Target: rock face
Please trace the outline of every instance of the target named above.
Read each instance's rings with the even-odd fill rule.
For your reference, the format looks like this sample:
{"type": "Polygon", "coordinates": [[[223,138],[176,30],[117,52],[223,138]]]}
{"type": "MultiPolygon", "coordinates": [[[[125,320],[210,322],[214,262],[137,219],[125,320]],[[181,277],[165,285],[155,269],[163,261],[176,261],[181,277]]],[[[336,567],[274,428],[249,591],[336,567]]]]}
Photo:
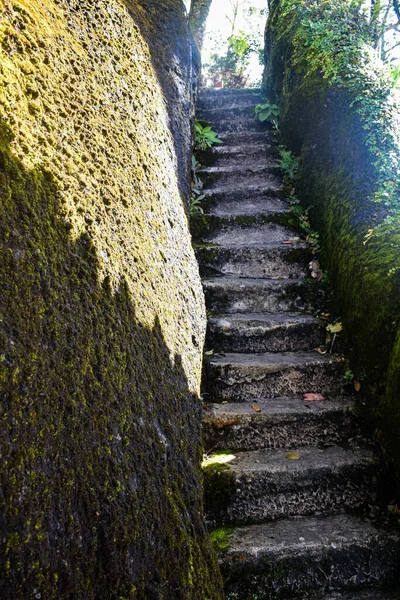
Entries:
{"type": "Polygon", "coordinates": [[[0,596],[4,599],[187,599],[220,598],[219,577],[202,518],[198,395],[204,326],[203,300],[197,265],[191,247],[185,211],[189,182],[192,51],[182,3],[178,0],[123,2],[116,0],[9,0],[0,3],[0,107],[0,280],[1,484],[0,507],[0,596]]]}
{"type": "Polygon", "coordinates": [[[380,64],[368,42],[368,30],[359,11],[342,2],[332,3],[319,13],[314,2],[310,7],[287,0],[271,0],[269,19],[266,34],[267,91],[270,98],[281,105],[280,127],[284,142],[300,159],[296,182],[296,192],[304,206],[311,206],[310,214],[324,244],[324,264],[336,293],[337,310],[343,321],[345,334],[353,351],[352,364],[356,379],[362,379],[362,391],[371,390],[367,407],[372,429],[379,429],[390,460],[397,471],[397,483],[400,490],[400,411],[399,398],[400,388],[398,362],[400,347],[398,330],[400,321],[400,225],[399,211],[400,203],[399,174],[400,164],[400,111],[384,66],[380,64]],[[328,30],[341,31],[343,44],[326,34],[328,30]],[[344,28],[337,30],[330,25],[340,21],[344,28]],[[316,35],[310,33],[314,25],[319,29],[316,35]]]}

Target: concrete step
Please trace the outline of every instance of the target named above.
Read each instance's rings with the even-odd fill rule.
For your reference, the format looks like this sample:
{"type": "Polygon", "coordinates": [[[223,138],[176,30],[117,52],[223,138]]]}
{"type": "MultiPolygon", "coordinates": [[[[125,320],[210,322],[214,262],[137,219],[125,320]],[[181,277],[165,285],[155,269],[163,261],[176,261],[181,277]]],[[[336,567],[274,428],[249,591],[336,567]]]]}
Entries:
{"type": "Polygon", "coordinates": [[[316,318],[306,314],[274,314],[257,313],[243,314],[226,314],[216,315],[208,319],[207,347],[216,351],[242,353],[284,352],[299,350],[310,350],[324,343],[324,329],[316,318]]]}
{"type": "MultiPolygon", "coordinates": [[[[291,210],[270,211],[263,214],[249,215],[240,215],[230,214],[222,215],[208,214],[209,203],[203,201],[202,205],[204,213],[196,215],[191,222],[192,237],[195,243],[235,246],[248,246],[287,241],[293,242],[293,237],[301,235],[299,230],[297,221],[291,210]]],[[[292,243],[288,245],[298,245],[292,243]]]]}
{"type": "Polygon", "coordinates": [[[301,279],[259,279],[224,276],[202,279],[207,309],[212,312],[239,313],[292,312],[307,307],[307,299],[309,292],[309,286],[301,279]]]}
{"type": "Polygon", "coordinates": [[[399,565],[400,539],[399,534],[376,528],[368,522],[343,513],[324,517],[302,517],[287,519],[266,524],[235,528],[230,534],[225,531],[224,541],[228,546],[221,560],[221,567],[225,582],[226,600],[267,600],[289,598],[306,598],[308,593],[336,589],[343,591],[357,590],[363,586],[385,584],[394,586],[399,577],[399,565]]]}
{"type": "Polygon", "coordinates": [[[272,185],[274,189],[281,189],[282,185],[282,180],[278,168],[273,166],[273,161],[269,162],[265,159],[261,163],[250,166],[236,165],[230,166],[205,168],[199,171],[199,176],[204,185],[204,190],[213,190],[216,188],[221,188],[226,187],[230,188],[240,186],[240,190],[243,187],[258,185],[259,186],[272,185]]]}
{"type": "Polygon", "coordinates": [[[252,105],[254,106],[262,101],[261,91],[258,89],[222,89],[218,90],[212,89],[207,89],[200,92],[197,105],[198,104],[198,109],[213,108],[231,109],[239,106],[248,105],[252,105]]]}
{"type": "Polygon", "coordinates": [[[211,196],[207,206],[207,214],[221,217],[250,216],[257,217],[261,215],[269,216],[276,213],[287,214],[291,213],[289,202],[280,197],[280,190],[277,196],[274,192],[255,192],[251,189],[251,193],[247,194],[235,191],[230,193],[225,196],[220,196],[216,199],[211,196]]]}
{"type": "Polygon", "coordinates": [[[259,132],[264,133],[266,130],[265,125],[259,122],[254,115],[242,115],[231,119],[225,111],[225,116],[221,118],[210,119],[201,121],[203,126],[211,126],[213,130],[217,132],[218,136],[224,141],[224,134],[229,133],[234,133],[236,138],[238,133],[246,133],[250,132],[255,133],[259,132]]]}
{"type": "Polygon", "coordinates": [[[265,130],[261,129],[256,124],[250,129],[245,129],[237,131],[233,130],[216,131],[223,142],[225,146],[232,146],[252,144],[253,143],[267,141],[271,139],[272,130],[265,130]]]}
{"type": "MultiPolygon", "coordinates": [[[[299,234],[287,226],[282,225],[278,223],[265,222],[243,223],[237,218],[234,222],[229,222],[223,227],[216,231],[211,232],[211,234],[204,237],[204,242],[211,244],[238,248],[243,247],[259,246],[268,243],[281,243],[299,234]]],[[[283,219],[287,215],[278,215],[283,219]]]]}
{"type": "Polygon", "coordinates": [[[203,277],[228,274],[238,277],[265,278],[301,278],[308,272],[308,263],[310,259],[310,250],[306,244],[287,245],[275,243],[271,244],[246,246],[226,246],[208,245],[195,247],[195,251],[200,267],[200,272],[203,277]]]}
{"type": "Polygon", "coordinates": [[[341,385],[343,366],[342,360],[330,355],[322,355],[316,352],[289,352],[285,353],[241,354],[232,353],[212,356],[206,366],[204,382],[204,389],[210,394],[210,398],[240,402],[247,402],[260,397],[289,395],[313,392],[322,393],[336,390],[341,385]]]}
{"type": "Polygon", "coordinates": [[[400,596],[399,592],[394,592],[378,590],[366,589],[347,593],[333,592],[316,596],[315,595],[303,597],[303,600],[311,599],[314,600],[399,600],[400,596]]]}
{"type": "Polygon", "coordinates": [[[200,122],[207,121],[216,122],[230,118],[236,120],[241,117],[255,118],[255,107],[259,102],[252,98],[246,99],[246,102],[239,98],[234,102],[229,102],[222,106],[215,107],[211,102],[205,104],[203,103],[201,107],[199,106],[196,112],[196,117],[200,122]]]}
{"type": "Polygon", "coordinates": [[[292,396],[262,399],[256,399],[251,403],[237,403],[207,404],[203,421],[203,439],[206,450],[228,448],[234,451],[254,450],[265,448],[294,448],[300,446],[314,445],[320,447],[347,442],[357,432],[354,401],[345,397],[334,397],[321,401],[305,401],[302,396],[292,396]]]}
{"type": "Polygon", "coordinates": [[[217,182],[208,186],[203,192],[207,199],[211,199],[215,202],[222,200],[227,202],[241,198],[244,200],[256,197],[257,198],[264,196],[272,196],[282,200],[284,199],[284,191],[279,177],[273,175],[265,177],[255,175],[249,180],[245,179],[242,181],[221,184],[217,182]]]}
{"type": "Polygon", "coordinates": [[[314,446],[296,447],[296,454],[288,448],[276,449],[265,449],[231,454],[232,460],[224,465],[221,478],[221,465],[211,461],[220,459],[221,455],[209,456],[210,465],[204,468],[205,504],[207,519],[217,524],[249,523],[294,516],[305,516],[343,509],[350,511],[366,509],[375,501],[375,494],[372,482],[377,473],[377,467],[371,451],[362,449],[351,450],[336,446],[320,449],[314,446]],[[216,497],[215,488],[220,489],[227,482],[225,497],[216,497]],[[287,459],[292,454],[302,457],[297,460],[287,459]]]}
{"type": "Polygon", "coordinates": [[[224,144],[215,146],[205,151],[200,152],[196,152],[196,156],[200,164],[210,166],[224,166],[225,164],[234,165],[252,165],[256,160],[270,158],[277,155],[276,147],[274,145],[274,140],[266,137],[264,141],[255,142],[250,144],[232,145],[228,145],[224,144]]]}

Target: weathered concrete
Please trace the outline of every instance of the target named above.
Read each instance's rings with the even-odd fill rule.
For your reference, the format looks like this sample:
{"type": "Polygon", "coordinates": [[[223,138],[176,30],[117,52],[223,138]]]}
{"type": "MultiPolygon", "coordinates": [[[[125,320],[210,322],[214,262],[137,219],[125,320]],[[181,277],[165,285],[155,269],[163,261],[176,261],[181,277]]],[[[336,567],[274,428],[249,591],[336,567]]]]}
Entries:
{"type": "MultiPolygon", "coordinates": [[[[297,461],[286,458],[294,451],[288,448],[256,450],[235,453],[235,459],[226,464],[226,469],[232,477],[232,490],[224,507],[214,513],[212,498],[206,508],[208,518],[224,524],[257,522],[299,515],[314,515],[343,509],[348,511],[367,509],[375,500],[375,490],[372,482],[377,473],[377,466],[372,460],[372,451],[364,450],[353,451],[335,446],[323,449],[305,446],[296,448],[296,452],[300,457],[297,461]]],[[[213,485],[213,475],[205,468],[206,485],[211,489],[213,485]]]]}
{"type": "Polygon", "coordinates": [[[331,588],[353,590],[362,586],[378,584],[383,578],[392,583],[397,573],[400,547],[400,536],[373,528],[368,522],[343,514],[325,517],[315,518],[291,518],[264,525],[258,525],[236,528],[229,537],[229,546],[221,565],[226,581],[226,595],[228,600],[252,600],[254,593],[262,600],[267,600],[291,597],[304,598],[308,593],[331,588]]]}
{"type": "Polygon", "coordinates": [[[307,350],[321,345],[324,341],[324,330],[316,318],[306,314],[245,314],[233,314],[219,315],[215,317],[210,317],[208,321],[208,345],[212,346],[215,351],[248,353],[281,352],[299,350],[307,350]]]}
{"type": "Polygon", "coordinates": [[[354,401],[347,398],[329,399],[319,402],[305,402],[302,396],[291,396],[281,398],[255,399],[250,403],[238,403],[208,404],[203,421],[203,436],[206,449],[255,450],[265,448],[292,448],[312,445],[322,447],[346,442],[358,431],[355,424],[354,401]]]}
{"type": "MultiPolygon", "coordinates": [[[[286,244],[270,242],[266,245],[255,243],[229,246],[227,243],[222,246],[211,245],[195,247],[196,256],[199,261],[200,271],[203,276],[220,275],[229,275],[248,278],[281,278],[296,279],[306,274],[309,258],[309,248],[304,244],[286,244]]],[[[243,237],[247,236],[247,231],[243,231],[243,237]]]]}
{"type": "Polygon", "coordinates": [[[300,279],[290,280],[240,278],[224,276],[225,277],[208,278],[203,280],[203,286],[207,304],[209,310],[230,313],[275,312],[290,312],[305,306],[305,298],[308,292],[307,285],[300,279]]]}
{"type": "Polygon", "coordinates": [[[288,352],[286,353],[240,354],[227,353],[220,357],[212,357],[207,365],[206,378],[205,384],[212,398],[226,399],[245,402],[255,398],[314,392],[321,392],[333,390],[339,386],[340,376],[342,372],[342,365],[339,359],[333,356],[322,355],[316,352],[311,353],[303,352],[288,352]]]}

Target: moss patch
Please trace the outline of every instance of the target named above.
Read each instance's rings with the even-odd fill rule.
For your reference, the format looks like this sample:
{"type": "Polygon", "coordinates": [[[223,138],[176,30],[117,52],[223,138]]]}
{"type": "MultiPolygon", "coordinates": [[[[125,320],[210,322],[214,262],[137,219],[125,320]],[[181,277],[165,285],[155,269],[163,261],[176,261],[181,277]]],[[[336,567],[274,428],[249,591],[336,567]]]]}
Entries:
{"type": "MultiPolygon", "coordinates": [[[[270,95],[281,104],[281,129],[284,143],[301,157],[296,182],[296,191],[303,205],[310,207],[310,215],[314,226],[321,233],[323,262],[335,290],[337,309],[341,317],[352,355],[352,368],[366,398],[371,427],[382,428],[384,442],[391,448],[398,445],[400,405],[398,399],[400,392],[394,371],[397,353],[395,341],[400,323],[400,199],[399,180],[400,132],[398,103],[392,94],[386,69],[375,57],[370,45],[371,33],[357,7],[341,2],[305,5],[297,0],[272,1],[266,36],[268,63],[266,85],[270,95]]],[[[400,476],[400,461],[397,457],[396,466],[400,476]]]]}
{"type": "Polygon", "coordinates": [[[190,126],[190,85],[186,77],[190,69],[190,43],[180,1],[142,2],[53,0],[9,1],[1,4],[0,41],[0,267],[0,383],[1,389],[0,596],[6,600],[80,598],[89,600],[221,598],[220,577],[202,517],[202,504],[199,383],[204,326],[203,296],[186,222],[184,189],[190,158],[181,142],[190,126]],[[157,14],[163,16],[162,29],[172,23],[171,35],[160,40],[157,14]],[[172,127],[167,111],[179,101],[172,127]],[[159,75],[161,56],[164,60],[163,77],[159,75]]]}

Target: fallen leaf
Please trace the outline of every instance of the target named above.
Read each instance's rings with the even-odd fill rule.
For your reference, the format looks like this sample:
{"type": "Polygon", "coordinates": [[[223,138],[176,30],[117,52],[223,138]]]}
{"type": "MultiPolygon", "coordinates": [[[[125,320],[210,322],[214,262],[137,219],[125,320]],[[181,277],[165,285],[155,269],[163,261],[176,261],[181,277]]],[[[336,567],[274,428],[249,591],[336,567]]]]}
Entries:
{"type": "Polygon", "coordinates": [[[300,237],[295,237],[287,240],[283,241],[284,244],[291,244],[298,243],[302,241],[300,237]]]}
{"type": "Polygon", "coordinates": [[[287,459],[292,460],[297,460],[301,459],[301,455],[297,452],[291,452],[286,455],[286,457],[287,459]]]}
{"type": "Polygon", "coordinates": [[[359,381],[355,380],[354,381],[354,387],[357,392],[359,392],[361,388],[361,383],[359,381]]]}
{"type": "Polygon", "coordinates": [[[316,393],[307,393],[303,395],[303,399],[306,401],[322,401],[327,399],[321,394],[317,393],[316,393]]]}
{"type": "Polygon", "coordinates": [[[317,316],[320,318],[324,320],[325,320],[329,319],[330,315],[329,313],[321,313],[317,316]]]}
{"type": "Polygon", "coordinates": [[[252,407],[251,408],[256,412],[261,412],[261,408],[258,406],[254,404],[250,406],[252,407]]]}
{"type": "Polygon", "coordinates": [[[319,352],[319,353],[324,355],[325,354],[327,353],[327,349],[319,347],[318,349],[317,347],[317,352],[319,352]]]}
{"type": "Polygon", "coordinates": [[[338,333],[342,331],[343,327],[342,323],[340,321],[338,322],[333,324],[329,324],[326,328],[327,331],[331,333],[338,333]]]}
{"type": "Polygon", "coordinates": [[[208,351],[207,350],[204,354],[207,356],[210,356],[214,354],[214,350],[213,349],[208,351]]]}

